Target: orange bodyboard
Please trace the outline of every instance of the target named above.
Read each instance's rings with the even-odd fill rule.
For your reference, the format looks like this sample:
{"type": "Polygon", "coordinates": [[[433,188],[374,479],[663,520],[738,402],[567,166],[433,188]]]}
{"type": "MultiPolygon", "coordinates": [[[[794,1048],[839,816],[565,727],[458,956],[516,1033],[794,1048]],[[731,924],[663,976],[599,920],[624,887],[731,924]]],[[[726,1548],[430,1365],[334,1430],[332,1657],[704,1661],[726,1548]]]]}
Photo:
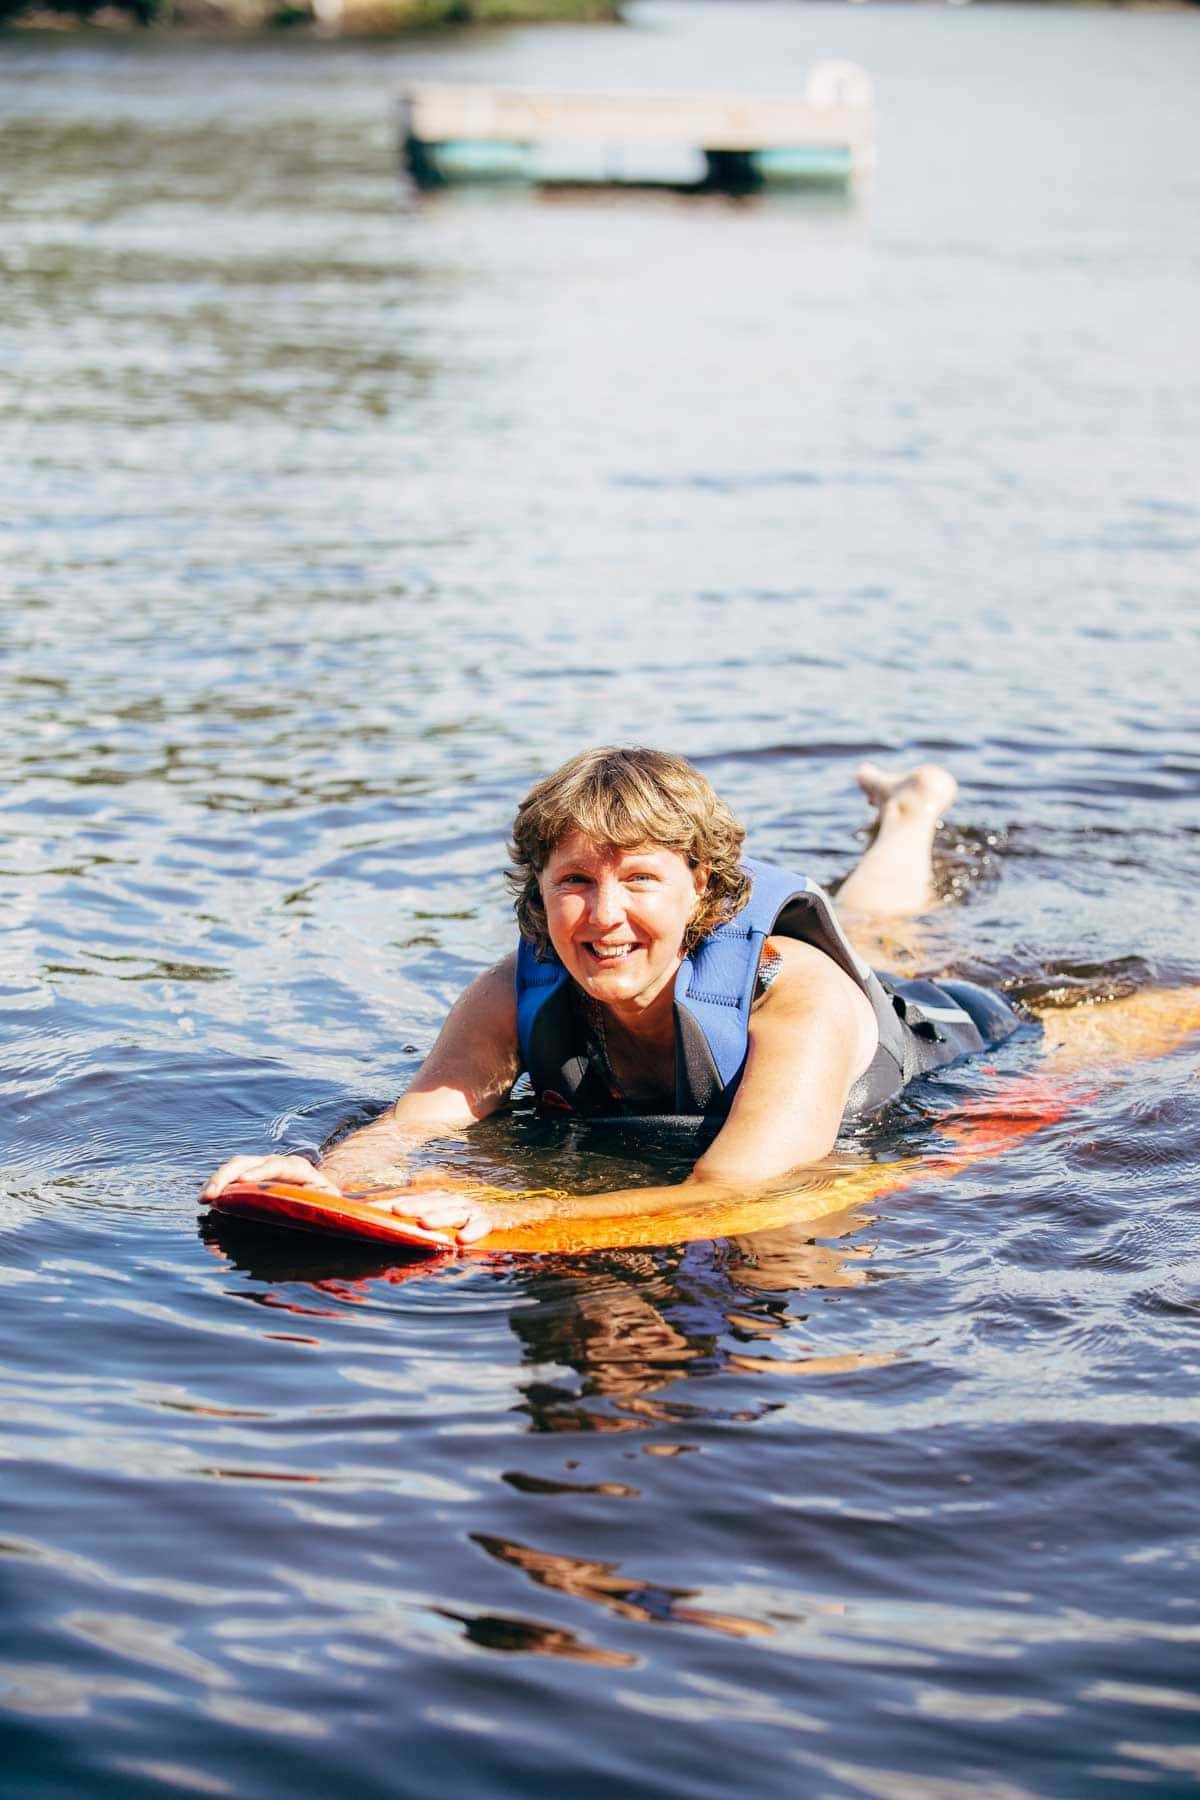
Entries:
{"type": "Polygon", "coordinates": [[[337,1196],[297,1183],[276,1181],[260,1184],[232,1183],[212,1203],[213,1210],[227,1216],[290,1229],[398,1245],[433,1254],[455,1249],[453,1233],[427,1230],[390,1212],[384,1205],[369,1204],[349,1196],[337,1196]]]}
{"type": "MultiPolygon", "coordinates": [[[[802,1175],[788,1193],[641,1214],[586,1218],[555,1215],[493,1232],[467,1247],[456,1246],[453,1231],[430,1230],[390,1210],[393,1205],[420,1205],[408,1188],[376,1190],[371,1202],[286,1182],[233,1183],[211,1203],[215,1212],[260,1224],[380,1243],[422,1254],[567,1253],[612,1248],[643,1247],[741,1235],[825,1216],[991,1159],[1020,1140],[1055,1121],[1088,1098],[1090,1093],[1059,1078],[1036,1077],[1007,1084],[1002,1095],[971,1101],[937,1124],[943,1140],[935,1154],[802,1175]]],[[[473,1191],[499,1203],[519,1203],[522,1193],[480,1188],[473,1191]]]]}

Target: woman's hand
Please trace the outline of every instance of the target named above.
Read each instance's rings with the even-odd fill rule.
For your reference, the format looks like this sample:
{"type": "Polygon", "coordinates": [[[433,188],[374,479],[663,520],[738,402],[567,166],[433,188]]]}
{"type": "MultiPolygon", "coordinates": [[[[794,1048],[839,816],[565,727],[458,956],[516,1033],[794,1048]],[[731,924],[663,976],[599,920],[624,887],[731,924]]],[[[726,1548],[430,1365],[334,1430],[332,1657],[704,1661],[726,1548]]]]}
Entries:
{"type": "Polygon", "coordinates": [[[476,1186],[459,1185],[452,1179],[429,1171],[400,1196],[391,1196],[386,1204],[388,1210],[427,1229],[454,1232],[457,1242],[464,1245],[476,1242],[492,1232],[550,1216],[554,1209],[552,1197],[545,1194],[529,1196],[476,1186]]]}
{"type": "Polygon", "coordinates": [[[256,1185],[272,1181],[280,1181],[312,1187],[322,1192],[340,1196],[343,1190],[326,1174],[301,1155],[277,1154],[267,1156],[241,1155],[228,1159],[208,1181],[201,1194],[201,1201],[213,1201],[227,1188],[237,1182],[247,1182],[256,1185]]]}

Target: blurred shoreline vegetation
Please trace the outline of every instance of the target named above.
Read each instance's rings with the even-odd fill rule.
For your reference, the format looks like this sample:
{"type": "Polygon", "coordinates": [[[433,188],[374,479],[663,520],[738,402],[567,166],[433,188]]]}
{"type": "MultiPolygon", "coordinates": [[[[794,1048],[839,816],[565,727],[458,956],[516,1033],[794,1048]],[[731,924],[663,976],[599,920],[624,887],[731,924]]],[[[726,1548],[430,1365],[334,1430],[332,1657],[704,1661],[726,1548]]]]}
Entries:
{"type": "MultiPolygon", "coordinates": [[[[62,32],[87,27],[118,32],[152,28],[199,36],[248,35],[289,28],[328,37],[344,35],[388,35],[477,26],[564,22],[620,22],[623,0],[0,0],[0,33],[9,28],[62,32]]],[[[1200,0],[1016,0],[1033,8],[1056,7],[1067,9],[1189,11],[1200,5],[1200,0]]]]}
{"type": "Polygon", "coordinates": [[[0,0],[0,29],[7,27],[61,31],[83,26],[120,31],[138,28],[164,28],[201,34],[252,33],[281,28],[309,28],[323,35],[413,33],[447,27],[532,23],[618,21],[621,0],[48,0],[0,0]]]}

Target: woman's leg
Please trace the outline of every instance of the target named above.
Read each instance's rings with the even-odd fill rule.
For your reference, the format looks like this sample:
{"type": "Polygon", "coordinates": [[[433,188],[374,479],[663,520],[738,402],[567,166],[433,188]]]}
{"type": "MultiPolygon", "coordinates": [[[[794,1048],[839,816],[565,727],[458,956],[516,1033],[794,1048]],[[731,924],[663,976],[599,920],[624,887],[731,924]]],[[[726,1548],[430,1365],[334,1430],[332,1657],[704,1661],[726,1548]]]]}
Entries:
{"type": "Polygon", "coordinates": [[[857,949],[871,961],[884,960],[894,965],[910,965],[919,954],[919,935],[912,921],[936,905],[932,865],[932,845],[938,824],[958,793],[957,782],[947,770],[931,763],[894,776],[867,762],[858,771],[859,786],[878,810],[874,835],[864,854],[838,890],[837,905],[842,922],[857,949]]]}
{"type": "MultiPolygon", "coordinates": [[[[939,949],[926,914],[938,903],[932,880],[932,844],[939,821],[957,795],[957,783],[946,769],[928,764],[894,777],[866,763],[858,771],[859,785],[878,810],[876,833],[863,856],[837,892],[838,914],[856,949],[875,967],[887,967],[900,974],[915,973],[922,964],[927,968],[939,949]]],[[[1150,989],[1104,1002],[1090,1001],[1071,1008],[1038,1009],[1044,1030],[1042,1054],[1044,1068],[1057,1074],[1092,1073],[1166,1055],[1200,1034],[1200,986],[1171,989],[1150,989]]]]}
{"type": "Polygon", "coordinates": [[[922,765],[906,773],[892,776],[867,762],[858,771],[859,786],[878,810],[875,835],[859,862],[838,891],[839,909],[863,915],[910,916],[927,910],[936,903],[932,875],[932,845],[937,826],[957,795],[957,782],[947,770],[936,765],[922,765]]]}

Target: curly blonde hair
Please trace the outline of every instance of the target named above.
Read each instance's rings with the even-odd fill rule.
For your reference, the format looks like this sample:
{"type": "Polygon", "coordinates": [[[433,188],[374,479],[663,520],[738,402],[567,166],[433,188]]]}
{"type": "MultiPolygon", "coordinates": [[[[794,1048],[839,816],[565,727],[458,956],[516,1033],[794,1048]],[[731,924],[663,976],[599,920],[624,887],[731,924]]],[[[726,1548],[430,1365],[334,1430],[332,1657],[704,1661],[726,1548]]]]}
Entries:
{"type": "Polygon", "coordinates": [[[518,809],[508,850],[513,864],[507,876],[520,932],[544,958],[552,948],[538,879],[556,847],[570,832],[578,830],[602,845],[625,848],[649,845],[678,852],[692,868],[709,867],[708,881],[684,936],[686,953],[716,926],[734,916],[750,896],[750,880],[739,864],[745,831],[703,775],[681,757],[649,749],[606,747],[581,752],[533,787],[518,809]]]}

